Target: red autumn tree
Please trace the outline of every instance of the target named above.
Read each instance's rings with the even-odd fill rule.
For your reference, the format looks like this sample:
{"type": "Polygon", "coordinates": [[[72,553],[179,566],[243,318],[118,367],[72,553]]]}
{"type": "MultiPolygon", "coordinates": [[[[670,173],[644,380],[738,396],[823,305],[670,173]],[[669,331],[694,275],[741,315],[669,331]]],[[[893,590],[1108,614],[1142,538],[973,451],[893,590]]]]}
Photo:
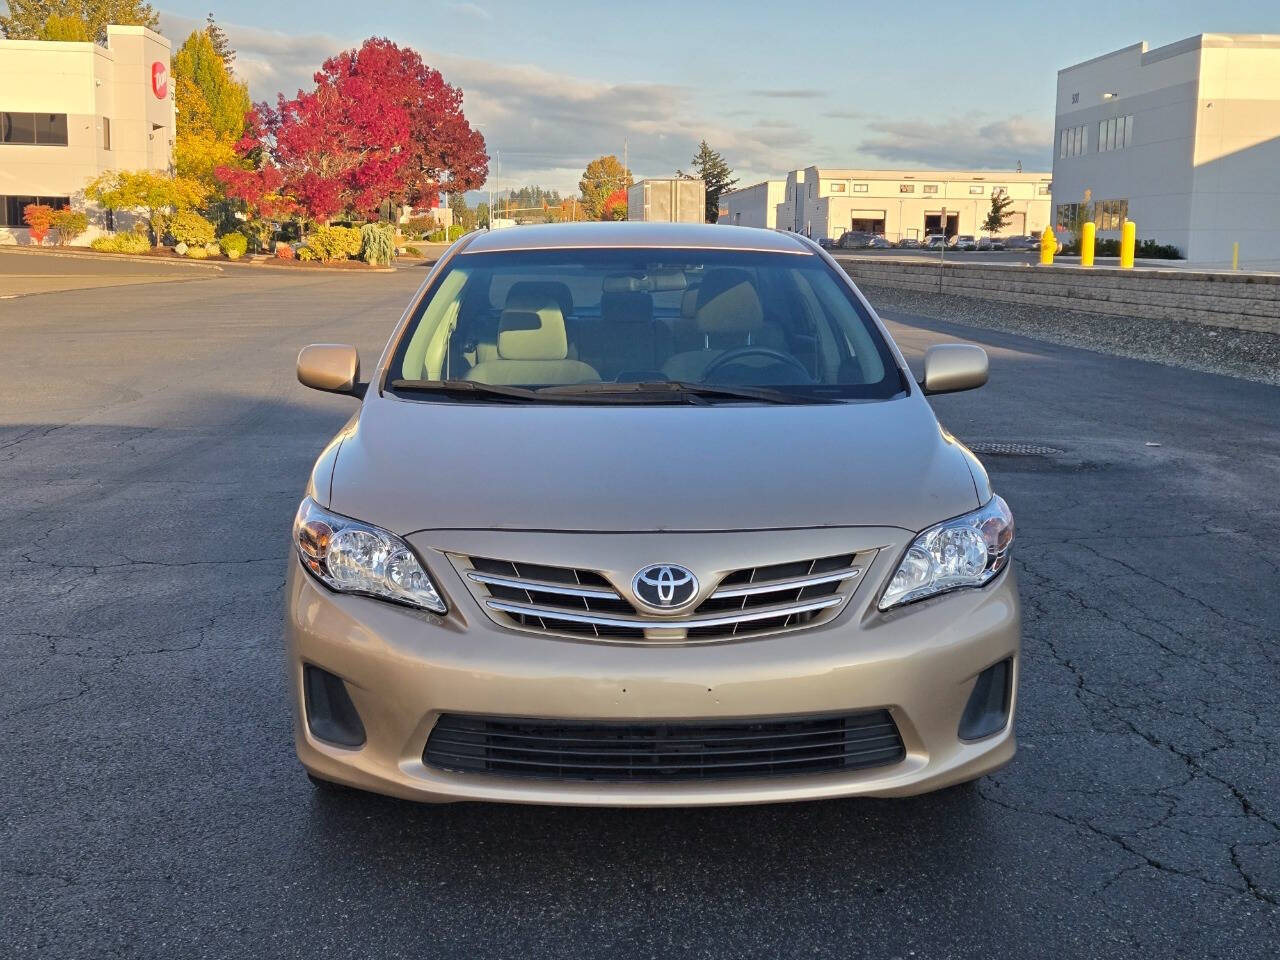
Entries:
{"type": "Polygon", "coordinates": [[[462,111],[462,93],[445,82],[439,72],[427,66],[416,52],[381,38],[370,38],[357,50],[346,51],[326,61],[315,76],[316,88],[288,100],[281,96],[275,109],[261,103],[254,110],[249,133],[237,151],[247,164],[260,170],[273,165],[281,174],[280,192],[293,197],[318,221],[345,211],[368,217],[385,201],[429,206],[445,184],[450,191],[478,188],[488,176],[484,138],[469,125],[462,111]]]}
{"type": "Polygon", "coordinates": [[[55,211],[48,205],[32,203],[23,206],[23,219],[29,228],[30,234],[36,245],[42,245],[51,228],[55,211]]]}
{"type": "Polygon", "coordinates": [[[627,189],[619,188],[608,195],[602,203],[601,212],[601,219],[607,221],[619,221],[627,219],[627,189]]]}

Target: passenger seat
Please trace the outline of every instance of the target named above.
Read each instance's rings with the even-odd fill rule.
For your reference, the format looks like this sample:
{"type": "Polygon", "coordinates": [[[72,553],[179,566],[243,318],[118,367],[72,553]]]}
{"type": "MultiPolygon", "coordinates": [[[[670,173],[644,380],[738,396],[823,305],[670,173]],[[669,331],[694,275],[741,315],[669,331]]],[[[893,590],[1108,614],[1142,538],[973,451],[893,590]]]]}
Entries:
{"type": "Polygon", "coordinates": [[[604,379],[610,380],[625,372],[642,374],[647,371],[657,372],[671,351],[670,336],[667,327],[654,323],[652,295],[638,291],[603,292],[600,303],[601,318],[595,323],[585,322],[578,329],[580,357],[594,365],[604,379]]]}
{"type": "Polygon", "coordinates": [[[529,296],[520,300],[520,308],[503,310],[499,324],[495,358],[478,362],[466,375],[466,380],[499,385],[558,385],[600,381],[600,376],[594,368],[568,356],[568,344],[564,319],[559,302],[555,298],[529,296]]]}

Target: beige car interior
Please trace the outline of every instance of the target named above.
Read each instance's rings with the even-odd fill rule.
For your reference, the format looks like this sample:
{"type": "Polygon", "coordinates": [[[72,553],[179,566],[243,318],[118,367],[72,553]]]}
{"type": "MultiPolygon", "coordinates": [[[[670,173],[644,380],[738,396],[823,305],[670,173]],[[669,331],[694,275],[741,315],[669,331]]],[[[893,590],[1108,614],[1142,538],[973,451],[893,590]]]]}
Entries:
{"type": "Polygon", "coordinates": [[[501,314],[497,333],[495,357],[479,360],[466,375],[466,380],[499,385],[548,384],[569,384],[599,381],[600,374],[586,363],[570,357],[566,324],[561,304],[551,295],[527,292],[516,297],[508,296],[508,304],[501,314]]]}

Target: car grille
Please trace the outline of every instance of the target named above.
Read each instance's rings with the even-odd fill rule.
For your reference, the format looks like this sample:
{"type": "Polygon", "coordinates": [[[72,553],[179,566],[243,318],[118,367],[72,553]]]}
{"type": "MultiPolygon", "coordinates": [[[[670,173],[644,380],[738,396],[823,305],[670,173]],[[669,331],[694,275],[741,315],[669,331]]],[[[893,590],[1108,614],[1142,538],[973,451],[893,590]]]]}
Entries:
{"type": "Polygon", "coordinates": [[[739,569],[724,576],[713,592],[690,612],[672,616],[644,611],[625,598],[602,573],[591,570],[540,565],[480,557],[452,556],[480,604],[495,622],[519,629],[572,637],[622,642],[679,643],[708,642],[756,636],[816,625],[835,617],[856,588],[875,551],[864,551],[780,564],[739,569]]]}
{"type": "Polygon", "coordinates": [[[422,757],[427,765],[456,772],[567,780],[658,782],[780,776],[854,770],[897,763],[906,756],[896,724],[886,709],[853,715],[724,721],[712,723],[621,723],[442,715],[432,730],[422,757]]]}

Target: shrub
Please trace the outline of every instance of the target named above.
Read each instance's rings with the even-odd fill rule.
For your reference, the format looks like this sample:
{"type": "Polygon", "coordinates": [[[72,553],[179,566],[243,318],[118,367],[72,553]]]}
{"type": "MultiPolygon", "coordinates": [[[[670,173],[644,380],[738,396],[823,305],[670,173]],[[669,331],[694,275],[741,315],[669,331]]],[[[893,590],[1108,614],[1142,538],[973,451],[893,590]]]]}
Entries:
{"type": "Polygon", "coordinates": [[[460,224],[454,224],[449,227],[447,233],[447,237],[450,242],[454,241],[465,235],[467,231],[465,227],[460,224]]]}
{"type": "Polygon", "coordinates": [[[70,208],[65,208],[53,212],[51,220],[52,226],[57,235],[56,241],[59,246],[66,246],[84,233],[88,229],[89,223],[87,214],[80,211],[75,211],[70,208]]]}
{"type": "Polygon", "coordinates": [[[235,260],[247,253],[248,240],[242,233],[227,233],[219,241],[222,252],[231,260],[235,260]]]}
{"type": "Polygon", "coordinates": [[[361,256],[366,262],[372,265],[389,265],[394,251],[394,229],[390,224],[380,223],[368,223],[361,230],[362,241],[361,256]]]}
{"type": "Polygon", "coordinates": [[[278,241],[275,246],[275,256],[280,259],[285,260],[291,260],[295,258],[295,251],[291,245],[283,241],[278,241]]]}
{"type": "MultiPolygon", "coordinates": [[[[1152,239],[1139,241],[1135,246],[1135,257],[1149,259],[1183,259],[1179,248],[1169,244],[1161,244],[1152,239]]],[[[1120,257],[1120,240],[1113,238],[1100,238],[1095,241],[1095,257],[1120,257]]],[[[1068,255],[1080,255],[1080,243],[1078,238],[1074,238],[1063,246],[1062,253],[1068,255]]]]}
{"type": "Polygon", "coordinates": [[[422,257],[422,253],[420,249],[414,246],[407,246],[404,251],[404,255],[415,257],[422,257]]]}
{"type": "Polygon", "coordinates": [[[304,262],[314,262],[317,258],[317,254],[311,247],[303,247],[297,250],[297,260],[304,262]]]}
{"type": "Polygon", "coordinates": [[[1161,244],[1151,239],[1146,239],[1137,244],[1135,253],[1137,257],[1152,259],[1184,259],[1181,251],[1175,246],[1171,244],[1161,244]]]}
{"type": "Polygon", "coordinates": [[[436,222],[434,218],[429,216],[416,216],[409,219],[403,226],[403,231],[406,236],[416,239],[426,236],[436,230],[436,222]]]}
{"type": "Polygon", "coordinates": [[[31,236],[37,245],[42,245],[51,228],[55,211],[47,205],[35,203],[24,205],[23,212],[23,219],[29,228],[31,236]]]}
{"type": "Polygon", "coordinates": [[[331,226],[317,228],[308,239],[307,244],[318,259],[324,262],[358,256],[362,247],[362,235],[360,230],[353,227],[331,226]]]}
{"type": "Polygon", "coordinates": [[[186,244],[190,247],[202,246],[215,240],[215,226],[194,210],[183,210],[175,215],[170,224],[170,231],[178,242],[186,244]]]}
{"type": "Polygon", "coordinates": [[[148,237],[141,234],[129,232],[123,232],[101,236],[92,241],[90,245],[92,249],[108,252],[138,254],[145,254],[150,252],[152,248],[148,237]]]}
{"type": "Polygon", "coordinates": [[[198,260],[206,259],[209,255],[203,246],[190,246],[185,253],[186,257],[191,259],[198,260]]]}
{"type": "Polygon", "coordinates": [[[447,238],[447,233],[442,227],[429,234],[426,238],[429,242],[436,243],[446,242],[447,238]]]}

